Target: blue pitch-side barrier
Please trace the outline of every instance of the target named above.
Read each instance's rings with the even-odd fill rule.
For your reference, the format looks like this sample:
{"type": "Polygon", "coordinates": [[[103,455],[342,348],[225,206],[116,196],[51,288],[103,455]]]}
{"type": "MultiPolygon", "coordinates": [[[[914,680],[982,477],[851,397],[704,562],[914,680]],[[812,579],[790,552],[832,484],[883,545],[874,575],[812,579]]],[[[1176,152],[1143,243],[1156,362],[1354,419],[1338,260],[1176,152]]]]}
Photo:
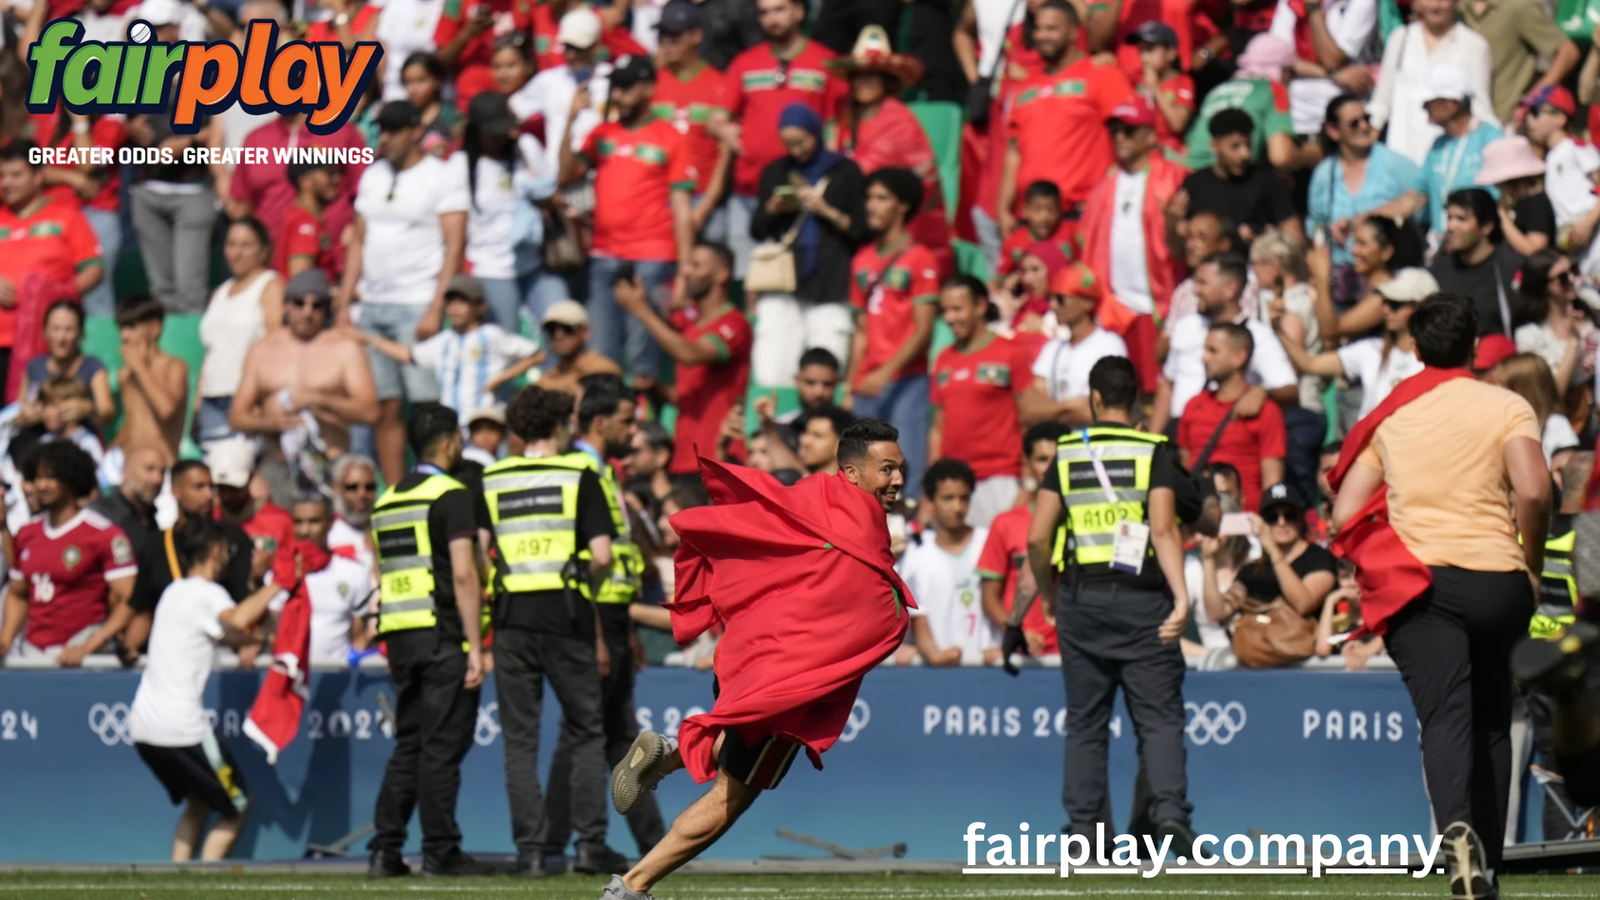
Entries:
{"type": "MultiPolygon", "coordinates": [[[[800,758],[776,794],[762,799],[709,855],[723,860],[816,852],[775,837],[779,827],[858,849],[905,842],[911,859],[957,859],[966,855],[961,837],[970,821],[989,822],[989,832],[1054,832],[1065,821],[1059,798],[1062,779],[1063,691],[1059,670],[1028,670],[1015,680],[996,669],[885,669],[868,676],[849,727],[818,773],[800,758]]],[[[1229,671],[1187,674],[1189,788],[1197,831],[1214,833],[1425,833],[1428,828],[1414,713],[1397,674],[1229,671]]],[[[177,812],[126,740],[126,714],[139,680],[135,672],[11,671],[0,675],[0,859],[12,861],[146,861],[166,858],[177,812]]],[[[230,670],[213,676],[205,699],[251,788],[254,806],[235,855],[255,859],[300,858],[307,843],[329,843],[367,823],[391,744],[376,695],[392,690],[382,671],[319,671],[301,734],[273,768],[239,729],[262,675],[230,670]]],[[[466,759],[459,814],[468,850],[511,853],[502,743],[492,684],[483,692],[474,747],[466,759]]],[[[679,669],[649,669],[637,689],[639,723],[673,735],[681,719],[710,706],[710,674],[679,669]]],[[[1116,821],[1125,825],[1137,757],[1132,725],[1120,703],[1112,725],[1110,772],[1116,821]]],[[[669,820],[700,792],[682,772],[665,782],[657,794],[669,820]]],[[[554,748],[560,713],[552,697],[543,722],[542,773],[554,748]]],[[[624,822],[613,814],[610,842],[627,853],[635,852],[624,822]]]]}

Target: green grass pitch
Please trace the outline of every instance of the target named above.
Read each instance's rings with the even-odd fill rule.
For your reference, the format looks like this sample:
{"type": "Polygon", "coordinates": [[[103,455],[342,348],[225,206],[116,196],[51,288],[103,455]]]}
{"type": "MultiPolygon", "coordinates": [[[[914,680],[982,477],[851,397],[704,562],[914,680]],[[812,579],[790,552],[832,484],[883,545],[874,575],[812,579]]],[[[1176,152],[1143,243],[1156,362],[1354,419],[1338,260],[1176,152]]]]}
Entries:
{"type": "MultiPolygon", "coordinates": [[[[669,879],[653,893],[661,900],[828,900],[887,900],[1050,897],[1164,898],[1191,897],[1251,900],[1258,898],[1448,898],[1448,889],[1443,877],[1414,879],[1398,876],[1328,876],[1318,879],[1291,876],[1171,875],[1147,880],[1086,876],[1064,880],[1047,876],[854,874],[844,875],[686,875],[669,879]]],[[[565,876],[527,882],[495,877],[445,881],[416,878],[374,883],[354,875],[181,873],[163,874],[43,872],[0,872],[0,900],[337,900],[596,900],[605,880],[596,876],[565,876]]],[[[1600,896],[1600,876],[1512,876],[1501,883],[1506,898],[1592,899],[1600,896]]]]}

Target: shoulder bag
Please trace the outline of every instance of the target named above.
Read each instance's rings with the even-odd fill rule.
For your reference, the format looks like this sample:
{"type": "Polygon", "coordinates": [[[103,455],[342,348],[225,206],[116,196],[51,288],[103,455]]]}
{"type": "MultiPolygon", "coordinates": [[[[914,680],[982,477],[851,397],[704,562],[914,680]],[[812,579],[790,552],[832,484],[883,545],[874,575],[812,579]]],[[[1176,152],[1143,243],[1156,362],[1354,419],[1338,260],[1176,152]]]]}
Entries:
{"type": "MultiPolygon", "coordinates": [[[[798,288],[798,267],[793,248],[801,229],[811,213],[803,209],[781,239],[764,241],[753,248],[745,282],[746,295],[770,293],[779,294],[793,294],[798,288]]],[[[823,177],[815,186],[819,194],[827,189],[828,179],[823,177]]]]}

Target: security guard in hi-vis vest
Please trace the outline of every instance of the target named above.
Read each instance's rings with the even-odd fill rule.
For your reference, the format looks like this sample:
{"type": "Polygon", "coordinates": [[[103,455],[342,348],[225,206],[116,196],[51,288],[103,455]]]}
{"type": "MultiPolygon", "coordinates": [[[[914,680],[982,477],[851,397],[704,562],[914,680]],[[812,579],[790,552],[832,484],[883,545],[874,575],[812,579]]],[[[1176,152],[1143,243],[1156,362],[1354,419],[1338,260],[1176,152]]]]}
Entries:
{"type": "MultiPolygon", "coordinates": [[[[628,608],[641,593],[644,557],[634,540],[627,507],[610,462],[628,456],[635,429],[636,403],[619,375],[607,374],[586,375],[580,380],[581,394],[577,414],[579,434],[572,447],[598,474],[617,537],[612,540],[613,566],[596,597],[601,636],[609,658],[609,668],[602,667],[601,708],[606,764],[614,767],[626,755],[639,732],[634,704],[635,658],[632,647],[634,631],[628,608]]],[[[571,830],[570,797],[571,752],[565,733],[552,761],[547,789],[546,854],[558,854],[565,847],[571,830]]],[[[626,817],[642,857],[665,835],[665,825],[653,794],[643,794],[626,817]]]]}
{"type": "MultiPolygon", "coordinates": [[[[1146,809],[1133,809],[1130,820],[1155,822],[1158,835],[1173,837],[1175,853],[1188,853],[1191,840],[1186,787],[1182,682],[1186,668],[1178,644],[1191,610],[1183,573],[1183,541],[1178,522],[1180,517],[1214,534],[1218,514],[1215,502],[1204,502],[1200,490],[1181,469],[1164,437],[1133,429],[1130,416],[1138,395],[1137,373],[1128,358],[1108,356],[1095,364],[1090,375],[1092,425],[1067,432],[1058,443],[1057,464],[1046,473],[1037,493],[1028,541],[1029,562],[1042,596],[1058,595],[1056,618],[1067,701],[1064,800],[1072,832],[1092,837],[1098,820],[1110,827],[1107,773],[1108,730],[1116,688],[1122,687],[1138,741],[1151,795],[1146,809]],[[1064,523],[1068,533],[1062,572],[1051,563],[1058,530],[1064,523]]],[[[1027,651],[1020,626],[1032,598],[1021,599],[1013,608],[1002,647],[1004,655],[1027,651]]]]}
{"type": "Polygon", "coordinates": [[[482,582],[478,562],[478,526],[472,497],[459,481],[446,474],[461,458],[463,440],[456,412],[437,403],[415,407],[407,427],[409,444],[419,462],[415,470],[385,491],[372,511],[371,526],[381,574],[377,621],[395,688],[395,747],[384,775],[375,810],[369,877],[391,877],[411,874],[401,855],[412,810],[418,810],[423,835],[423,871],[435,875],[479,875],[479,868],[460,848],[461,835],[455,815],[460,782],[460,764],[472,744],[485,669],[481,649],[482,582]]]}
{"type": "Polygon", "coordinates": [[[1547,637],[1576,621],[1575,611],[1579,595],[1574,569],[1574,553],[1576,542],[1573,513],[1557,513],[1553,515],[1551,527],[1545,543],[1546,550],[1535,614],[1530,621],[1530,634],[1535,637],[1547,637]]]}
{"type": "Polygon", "coordinates": [[[488,466],[483,472],[483,492],[492,528],[496,690],[505,748],[506,781],[519,876],[536,877],[544,874],[544,852],[546,848],[547,817],[537,772],[544,681],[548,680],[562,707],[561,751],[570,759],[569,795],[571,826],[577,833],[576,870],[588,873],[616,873],[626,870],[626,860],[606,845],[608,814],[605,791],[608,777],[601,710],[602,676],[610,664],[600,640],[595,600],[611,571],[616,531],[593,457],[569,450],[575,397],[530,386],[520,391],[507,407],[507,427],[523,444],[523,453],[488,466]]]}

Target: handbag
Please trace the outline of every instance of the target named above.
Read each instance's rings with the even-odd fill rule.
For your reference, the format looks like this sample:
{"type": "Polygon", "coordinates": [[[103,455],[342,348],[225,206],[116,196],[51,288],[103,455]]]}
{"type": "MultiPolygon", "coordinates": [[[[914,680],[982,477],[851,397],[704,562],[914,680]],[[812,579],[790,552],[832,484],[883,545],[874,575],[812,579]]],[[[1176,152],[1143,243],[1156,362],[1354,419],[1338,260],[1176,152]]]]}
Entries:
{"type": "MultiPolygon", "coordinates": [[[[996,74],[1004,70],[1010,43],[1003,38],[1001,48],[994,66],[988,75],[980,74],[970,87],[966,105],[967,118],[975,129],[983,129],[988,125],[995,92],[996,74]]],[[[1005,20],[1005,30],[1009,33],[1010,26],[1024,0],[1015,0],[1010,9],[1005,20]]]]}
{"type": "Polygon", "coordinates": [[[1234,621],[1231,640],[1234,654],[1241,667],[1253,669],[1279,668],[1308,659],[1314,652],[1314,627],[1309,619],[1303,617],[1280,598],[1269,603],[1250,602],[1234,621]]]}
{"type": "Polygon", "coordinates": [[[546,269],[553,273],[563,274],[581,269],[587,261],[587,255],[578,225],[565,210],[555,204],[542,209],[544,220],[544,239],[542,247],[543,262],[546,269]]]}
{"type": "MultiPolygon", "coordinates": [[[[798,266],[793,247],[801,229],[811,214],[803,209],[781,239],[764,241],[753,248],[745,282],[745,290],[747,294],[773,293],[778,294],[792,294],[798,289],[798,266]]],[[[826,190],[828,178],[822,178],[815,187],[819,193],[826,190]]]]}

